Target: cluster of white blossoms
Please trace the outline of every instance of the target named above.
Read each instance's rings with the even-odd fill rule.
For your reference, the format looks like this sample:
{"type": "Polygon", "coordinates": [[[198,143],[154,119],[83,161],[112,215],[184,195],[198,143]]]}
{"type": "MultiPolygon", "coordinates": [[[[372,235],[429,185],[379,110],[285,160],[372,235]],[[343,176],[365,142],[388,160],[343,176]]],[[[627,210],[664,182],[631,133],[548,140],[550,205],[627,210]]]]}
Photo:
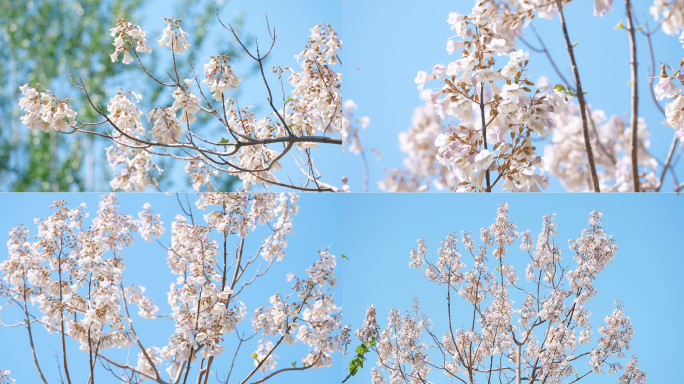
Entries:
{"type": "Polygon", "coordinates": [[[230,56],[223,54],[225,55],[210,56],[210,62],[204,65],[204,72],[205,78],[203,82],[207,85],[212,93],[212,98],[217,101],[222,101],[224,96],[222,94],[229,90],[237,90],[240,82],[242,78],[238,78],[234,70],[228,62],[231,58],[230,56]]]}
{"type": "MultiPolygon", "coordinates": [[[[277,180],[274,172],[281,168],[281,164],[275,159],[279,157],[279,152],[266,145],[252,145],[241,148],[232,158],[238,167],[252,171],[238,174],[243,183],[243,189],[248,190],[250,185],[263,184],[277,180]]],[[[283,135],[281,126],[273,122],[270,116],[263,117],[258,120],[254,117],[254,113],[249,111],[250,107],[245,107],[241,109],[236,108],[236,102],[231,99],[226,99],[228,122],[233,130],[243,136],[258,140],[278,137],[283,135]]]]}
{"type": "Polygon", "coordinates": [[[131,284],[129,287],[125,288],[125,294],[127,299],[129,303],[139,305],[139,310],[138,315],[143,318],[149,319],[153,319],[157,317],[156,312],[160,309],[154,304],[154,300],[150,298],[143,295],[146,287],[143,287],[131,284]]]}
{"type": "MultiPolygon", "coordinates": [[[[427,378],[431,370],[431,362],[428,352],[428,345],[420,339],[431,324],[424,318],[418,316],[419,306],[418,298],[414,296],[413,313],[407,312],[403,317],[398,309],[391,309],[388,319],[388,325],[380,334],[373,349],[377,352],[379,372],[373,375],[374,384],[383,376],[382,372],[389,372],[389,383],[419,383],[421,378],[427,378]]],[[[367,318],[366,321],[374,322],[376,320],[367,318]]]]}
{"type": "Polygon", "coordinates": [[[288,345],[294,345],[298,340],[309,347],[309,353],[300,360],[304,366],[313,369],[332,366],[332,352],[343,350],[349,342],[348,332],[344,332],[341,322],[341,308],[336,305],[331,291],[337,283],[334,274],[336,263],[336,257],[325,250],[319,250],[320,259],[307,269],[307,279],[301,279],[288,274],[288,281],[294,279],[295,283],[292,288],[294,292],[284,297],[278,293],[270,298],[271,307],[257,307],[252,318],[252,325],[255,332],[261,332],[263,337],[260,343],[260,348],[256,351],[255,364],[257,366],[265,361],[259,368],[264,372],[275,369],[277,363],[274,354],[270,353],[273,348],[273,343],[268,337],[276,337],[278,345],[282,340],[288,345]],[[293,296],[293,301],[287,302],[293,296]]]}
{"type": "MultiPolygon", "coordinates": [[[[666,104],[665,109],[666,120],[662,123],[667,127],[672,128],[680,138],[680,142],[684,143],[684,96],[681,85],[684,85],[684,73],[682,73],[682,62],[680,62],[680,68],[676,71],[663,63],[661,71],[660,79],[658,83],[654,88],[655,93],[658,100],[666,98],[674,100],[666,104]],[[667,74],[668,67],[672,71],[672,75],[667,74]]],[[[680,37],[680,42],[684,42],[684,37],[680,37]]]]}
{"type": "Polygon", "coordinates": [[[121,88],[117,93],[107,104],[108,118],[116,128],[112,133],[114,143],[106,149],[108,163],[114,172],[121,166],[109,185],[115,190],[120,189],[124,191],[142,191],[150,185],[151,169],[155,169],[161,174],[161,169],[152,162],[152,155],[142,147],[136,144],[138,139],[144,136],[146,132],[145,128],[141,121],[142,113],[135,104],[141,101],[142,96],[132,91],[125,92],[121,88]]]}
{"type": "Polygon", "coordinates": [[[181,136],[182,127],[175,114],[171,109],[164,107],[155,107],[147,116],[150,121],[154,120],[154,124],[151,133],[154,140],[163,143],[178,143],[181,136]]]}
{"type": "Polygon", "coordinates": [[[638,361],[638,357],[632,356],[628,362],[623,374],[618,380],[618,384],[645,384],[646,380],[647,374],[641,370],[637,367],[638,361]]]}
{"type": "Polygon", "coordinates": [[[663,32],[669,35],[673,35],[684,29],[684,4],[680,1],[658,0],[654,0],[653,5],[649,8],[650,14],[654,17],[655,21],[660,21],[663,32]]]}
{"type": "Polygon", "coordinates": [[[75,122],[74,118],[78,115],[68,104],[69,99],[59,100],[53,95],[47,93],[47,90],[39,92],[38,90],[39,84],[27,84],[20,87],[22,96],[19,100],[19,107],[28,114],[21,117],[22,122],[29,128],[36,129],[47,132],[53,129],[60,131],[66,130],[68,126],[67,121],[72,126],[75,122]]]}
{"type": "Polygon", "coordinates": [[[406,169],[398,168],[386,170],[385,179],[377,183],[380,189],[390,192],[421,192],[429,190],[431,181],[436,190],[456,189],[458,182],[452,172],[437,160],[438,148],[435,144],[437,138],[448,126],[437,114],[430,98],[432,91],[425,89],[420,92],[420,99],[425,102],[422,106],[415,108],[411,120],[411,125],[407,131],[399,133],[399,148],[408,156],[402,160],[406,169]]]}
{"type": "Polygon", "coordinates": [[[378,354],[377,368],[371,371],[372,383],[426,383],[431,370],[439,370],[448,376],[466,382],[475,382],[478,375],[504,374],[507,382],[513,380],[517,364],[516,349],[521,348],[520,368],[522,376],[534,381],[559,384],[593,372],[600,373],[607,365],[609,374],[624,371],[618,383],[645,382],[646,374],[637,368],[637,358],[631,358],[625,367],[616,359],[624,358],[634,332],[621,304],[605,320],[606,324],[598,328],[599,335],[594,348],[583,350],[591,341],[590,313],[584,306],[597,293],[593,285],[598,274],[612,261],[617,249],[614,240],[605,234],[601,225],[601,215],[597,210],[590,214],[589,225],[576,240],[570,242],[576,264],[573,271],[563,263],[561,247],[554,241],[557,233],[554,215],[546,215],[536,245],[529,229],[519,233],[508,217],[508,207],[506,203],[499,206],[496,222],[480,231],[481,245],[476,246],[470,232],[464,231],[461,242],[474,258],[472,269],[463,271],[467,267],[461,260],[455,235],[449,235],[440,244],[438,260],[433,263],[427,259],[428,250],[423,238],[418,240],[419,246],[411,252],[409,265],[430,281],[447,286],[448,330],[440,337],[427,314],[419,314],[416,297],[412,312],[402,317],[397,309],[390,309],[387,327],[379,335],[374,306],[369,307],[362,327],[355,332],[362,343],[376,336],[377,342],[371,349],[378,354]],[[519,239],[521,251],[528,253],[531,261],[527,268],[527,280],[531,287],[520,284],[513,266],[504,262],[519,239]],[[455,305],[453,289],[470,304],[473,318],[457,328],[462,320],[453,319],[451,306],[455,305]],[[514,297],[520,297],[522,306],[514,308],[514,297]],[[489,269],[489,255],[493,256],[495,268],[489,269]],[[517,316],[518,325],[513,325],[517,316]],[[588,367],[582,368],[581,361],[588,367]]]}
{"type": "MultiPolygon", "coordinates": [[[[118,211],[118,204],[114,195],[103,195],[97,213],[89,227],[83,229],[83,218],[88,217],[83,204],[73,209],[68,209],[64,200],[58,200],[50,207],[56,210],[50,217],[35,220],[39,229],[34,243],[28,241],[29,230],[21,226],[13,228],[8,242],[9,258],[0,264],[2,279],[8,286],[7,295],[17,302],[28,303],[38,303],[42,317],[37,319],[50,333],[57,331],[73,338],[84,351],[102,350],[116,346],[123,348],[135,342],[137,338],[130,328],[126,298],[139,305],[141,317],[153,318],[157,308],[150,299],[143,296],[144,287],[134,285],[124,290],[122,283],[122,273],[125,267],[123,253],[124,247],[133,244],[133,234],[140,231],[141,222],[118,211]],[[125,312],[121,312],[123,299],[125,312]]],[[[158,237],[159,232],[155,232],[153,236],[158,237]]]]}
{"type": "Polygon", "coordinates": [[[356,337],[363,343],[366,343],[378,338],[379,336],[379,329],[376,318],[376,311],[372,303],[368,308],[366,314],[364,322],[361,328],[358,329],[355,333],[356,337]]]}
{"type": "Polygon", "coordinates": [[[358,109],[358,105],[352,100],[347,100],[343,103],[342,126],[343,151],[346,146],[352,154],[360,154],[363,150],[359,137],[360,132],[356,124],[357,124],[363,129],[367,128],[370,124],[370,120],[367,116],[356,118],[354,116],[354,110],[358,109]]]}
{"type": "Polygon", "coordinates": [[[10,377],[11,371],[6,369],[0,369],[0,384],[13,384],[17,381],[10,377]]]}
{"type": "Polygon", "coordinates": [[[139,26],[128,22],[124,19],[117,21],[116,27],[110,29],[111,35],[114,39],[115,52],[110,55],[112,62],[117,62],[119,54],[124,53],[124,59],[121,61],[125,64],[129,64],[134,61],[134,60],[129,51],[134,48],[138,52],[147,52],[151,54],[152,50],[146,43],[147,39],[145,38],[146,32],[139,26]]]}
{"type": "MultiPolygon", "coordinates": [[[[517,12],[519,17],[523,16],[533,17],[532,13],[535,12],[541,17],[547,19],[551,19],[558,14],[558,5],[556,0],[514,0],[509,3],[513,7],[512,11],[517,12]]],[[[593,0],[594,9],[592,14],[595,16],[603,16],[612,10],[612,4],[613,0],[593,0]]],[[[561,0],[562,7],[565,8],[570,2],[570,0],[561,0]]]]}
{"type": "Polygon", "coordinates": [[[184,169],[190,178],[190,181],[194,190],[200,192],[203,186],[206,186],[206,191],[216,190],[211,181],[211,177],[217,177],[220,171],[208,169],[204,162],[197,159],[193,159],[188,161],[184,169]]]}
{"type": "MultiPolygon", "coordinates": [[[[339,63],[338,54],[341,49],[341,42],[338,38],[336,33],[330,25],[319,24],[312,28],[308,43],[302,52],[294,56],[300,63],[301,71],[297,72],[288,67],[284,68],[290,71],[289,82],[294,88],[290,100],[285,107],[284,116],[288,123],[292,133],[298,136],[309,136],[317,133],[328,134],[342,131],[342,101],[341,88],[342,74],[334,71],[332,66],[339,63]]],[[[317,148],[316,143],[297,143],[298,148],[317,148]]],[[[282,68],[274,71],[282,73],[282,68]]]]}
{"type": "Polygon", "coordinates": [[[171,48],[172,52],[175,54],[179,54],[189,49],[191,44],[185,38],[189,35],[181,29],[180,24],[183,19],[172,19],[162,18],[169,23],[166,28],[162,31],[162,36],[157,39],[159,46],[171,48]]]}
{"type": "Polygon", "coordinates": [[[199,103],[199,98],[192,92],[188,90],[188,87],[192,85],[192,80],[186,78],[184,81],[183,89],[179,88],[171,94],[174,98],[174,103],[169,109],[175,113],[182,108],[182,113],[179,121],[183,123],[193,123],[197,118],[193,115],[200,110],[199,103]]]}
{"type": "Polygon", "coordinates": [[[556,91],[546,94],[547,86],[541,86],[533,93],[530,87],[534,85],[525,75],[529,54],[520,50],[516,51],[514,45],[490,28],[491,17],[499,13],[489,11],[484,5],[477,4],[469,15],[450,14],[448,21],[463,41],[449,41],[446,48],[450,54],[460,49],[462,53],[461,58],[446,65],[436,64],[430,75],[420,70],[415,80],[421,90],[429,80],[438,79],[443,83],[442,89],[430,96],[437,114],[442,119],[451,116],[458,120],[457,126],[451,126],[435,138],[435,144],[438,148],[437,159],[441,165],[450,169],[454,176],[459,191],[485,190],[484,178],[488,171],[496,171],[496,179],[491,182],[492,187],[501,179],[503,189],[511,191],[536,191],[547,186],[548,178],[544,173],[546,167],[541,157],[536,154],[530,138],[533,133],[541,136],[549,134],[553,126],[553,111],[565,104],[565,96],[556,91]],[[494,69],[497,57],[508,56],[509,62],[502,68],[494,69]],[[483,137],[483,123],[486,128],[486,137],[483,137]],[[476,119],[474,111],[480,114],[476,119]]]}
{"type": "MultiPolygon", "coordinates": [[[[589,133],[601,191],[633,191],[631,147],[632,129],[624,117],[615,115],[608,118],[603,110],[593,109],[589,106],[586,114],[589,120],[589,133]]],[[[545,146],[544,155],[548,160],[550,174],[557,177],[566,190],[573,192],[588,191],[593,190],[589,166],[586,154],[579,106],[574,103],[569,103],[562,108],[557,109],[553,117],[556,128],[554,130],[550,145],[545,146]]],[[[655,173],[658,164],[656,159],[648,152],[650,134],[644,118],[639,118],[637,127],[638,145],[638,161],[640,169],[640,190],[655,190],[661,183],[655,173]]]]}

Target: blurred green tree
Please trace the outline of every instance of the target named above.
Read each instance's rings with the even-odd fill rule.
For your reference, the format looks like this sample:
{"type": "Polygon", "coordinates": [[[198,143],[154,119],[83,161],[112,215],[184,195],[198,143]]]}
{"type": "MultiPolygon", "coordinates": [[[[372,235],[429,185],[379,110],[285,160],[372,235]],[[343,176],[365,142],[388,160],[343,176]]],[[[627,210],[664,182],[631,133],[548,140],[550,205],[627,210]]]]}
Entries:
{"type": "MultiPolygon", "coordinates": [[[[67,71],[83,79],[95,103],[105,104],[108,79],[125,77],[129,80],[138,76],[135,66],[114,66],[109,56],[112,50],[109,28],[115,25],[116,20],[124,17],[138,24],[136,13],[146,3],[134,0],[36,0],[26,1],[0,0],[0,78],[4,85],[0,87],[0,191],[58,191],[111,190],[108,183],[110,171],[104,158],[104,152],[90,135],[62,135],[52,132],[31,131],[20,123],[21,113],[17,103],[20,95],[19,85],[40,83],[41,87],[71,97],[79,120],[90,122],[95,120],[95,112],[88,105],[84,94],[70,84],[67,71]]],[[[217,7],[222,5],[223,1],[181,0],[176,3],[178,9],[183,9],[184,28],[193,35],[194,43],[189,53],[189,61],[193,62],[206,37],[217,7]]],[[[149,103],[163,102],[162,86],[150,84],[149,103]]],[[[240,55],[227,40],[220,50],[233,56],[240,55]]],[[[217,183],[223,188],[232,189],[236,178],[227,178],[217,183]]],[[[166,174],[158,179],[162,189],[170,182],[167,175],[171,165],[165,165],[166,174]]],[[[178,63],[181,70],[189,70],[189,63],[178,63]]],[[[238,28],[243,22],[239,18],[233,22],[238,28]]],[[[155,73],[155,65],[148,67],[155,73]]]]}

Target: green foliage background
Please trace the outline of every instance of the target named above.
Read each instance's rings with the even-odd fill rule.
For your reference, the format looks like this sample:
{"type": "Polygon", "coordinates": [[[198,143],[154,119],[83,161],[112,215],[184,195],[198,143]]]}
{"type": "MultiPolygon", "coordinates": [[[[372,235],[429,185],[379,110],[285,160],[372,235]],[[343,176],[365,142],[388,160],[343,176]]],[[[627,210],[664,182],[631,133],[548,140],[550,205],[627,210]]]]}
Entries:
{"type": "MultiPolygon", "coordinates": [[[[0,75],[0,153],[0,191],[109,191],[110,169],[105,159],[104,146],[110,144],[83,134],[62,135],[56,132],[31,131],[20,122],[21,111],[18,105],[21,85],[40,83],[42,89],[52,90],[59,98],[69,97],[78,119],[85,122],[97,121],[96,112],[88,106],[85,96],[69,82],[69,69],[74,79],[81,78],[89,91],[94,102],[103,107],[116,90],[106,88],[112,79],[127,81],[143,80],[147,90],[140,108],[144,111],[171,99],[163,87],[141,76],[142,70],[136,65],[127,66],[111,62],[109,55],[113,50],[109,29],[122,17],[136,24],[143,23],[137,15],[146,2],[131,0],[36,0],[28,1],[0,0],[0,75]]],[[[184,13],[175,17],[184,19],[183,27],[190,33],[192,46],[186,58],[193,63],[215,19],[215,11],[223,2],[192,0],[178,0],[175,7],[184,13]]],[[[151,58],[145,64],[154,75],[165,76],[164,69],[153,64],[159,62],[159,50],[155,50],[151,58]]],[[[166,171],[158,178],[161,188],[168,188],[171,182],[167,177],[172,171],[172,163],[156,160],[166,171]]],[[[236,178],[224,177],[217,180],[216,186],[224,190],[232,190],[236,178]]],[[[240,56],[226,38],[225,44],[214,48],[233,56],[240,56]]],[[[198,129],[212,129],[210,121],[200,119],[198,129]]],[[[179,72],[189,70],[188,63],[179,61],[179,72]]],[[[241,25],[242,19],[231,20],[238,29],[241,25]]],[[[188,189],[189,183],[174,188],[188,189]]],[[[96,129],[102,132],[107,128],[99,125],[96,129]]],[[[143,29],[153,28],[145,23],[143,29]]],[[[175,172],[183,172],[180,166],[175,172]]],[[[150,41],[158,36],[149,36],[150,41]]]]}

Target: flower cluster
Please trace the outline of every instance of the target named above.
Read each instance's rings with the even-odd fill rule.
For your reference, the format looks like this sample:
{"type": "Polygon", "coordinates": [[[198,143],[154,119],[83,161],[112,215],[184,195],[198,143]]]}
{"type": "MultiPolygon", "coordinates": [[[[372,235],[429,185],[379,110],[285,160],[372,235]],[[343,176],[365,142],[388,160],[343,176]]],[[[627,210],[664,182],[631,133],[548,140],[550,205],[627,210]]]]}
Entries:
{"type": "Polygon", "coordinates": [[[162,107],[155,107],[147,116],[150,121],[154,120],[154,125],[152,131],[151,131],[153,139],[158,142],[165,143],[178,143],[181,136],[182,127],[175,114],[170,108],[162,107]]]}
{"type": "MultiPolygon", "coordinates": [[[[138,144],[138,140],[144,136],[146,131],[140,120],[142,113],[136,105],[142,97],[132,91],[125,92],[121,89],[107,104],[108,118],[116,129],[112,134],[114,144],[106,149],[108,163],[114,172],[119,165],[123,165],[110,183],[111,188],[127,191],[142,191],[150,185],[151,169],[155,169],[161,174],[161,169],[152,162],[152,155],[138,144]]],[[[165,139],[162,129],[157,124],[157,139],[165,139]]]]}
{"type": "Polygon", "coordinates": [[[648,9],[653,17],[658,22],[662,15],[662,29],[666,34],[671,35],[677,34],[680,30],[684,29],[684,4],[678,1],[654,0],[653,5],[648,9]]]}
{"type": "Polygon", "coordinates": [[[368,127],[370,123],[370,119],[366,116],[358,118],[354,117],[353,111],[357,109],[358,105],[352,100],[347,100],[343,103],[342,126],[343,149],[347,144],[350,152],[354,154],[360,154],[363,150],[359,138],[359,130],[354,123],[358,123],[363,130],[368,127]]]}
{"type": "Polygon", "coordinates": [[[216,190],[211,181],[211,177],[216,177],[220,173],[217,171],[208,169],[204,162],[197,159],[191,159],[186,165],[184,169],[186,173],[188,173],[190,177],[190,181],[194,190],[200,192],[203,185],[206,185],[207,192],[209,192],[213,189],[216,190]]]}
{"type": "Polygon", "coordinates": [[[374,339],[378,339],[379,329],[376,318],[376,311],[372,303],[367,310],[365,319],[362,327],[355,332],[356,337],[363,343],[369,342],[374,339]]]}
{"type": "Polygon", "coordinates": [[[197,118],[193,115],[200,110],[199,99],[195,94],[187,89],[187,87],[193,84],[191,80],[187,79],[183,81],[185,84],[183,89],[179,88],[175,90],[172,94],[174,101],[173,105],[169,109],[176,114],[178,110],[182,108],[182,113],[179,121],[183,123],[193,123],[197,118]]]}
{"type": "Polygon", "coordinates": [[[680,67],[677,71],[663,63],[661,71],[660,79],[658,83],[654,88],[655,93],[658,100],[662,100],[663,98],[674,99],[674,100],[666,104],[665,109],[666,120],[662,123],[667,127],[674,129],[684,144],[684,96],[681,85],[684,85],[684,73],[682,73],[682,63],[680,63],[680,67]],[[673,72],[671,76],[667,74],[667,68],[673,72]]]}
{"type": "MultiPolygon", "coordinates": [[[[589,133],[601,191],[633,191],[631,148],[632,129],[623,117],[614,115],[607,119],[603,110],[593,109],[589,106],[586,111],[589,122],[589,133]]],[[[554,116],[555,128],[551,143],[544,148],[544,154],[548,159],[550,173],[558,178],[566,190],[574,192],[592,190],[590,171],[586,154],[579,105],[569,102],[564,108],[557,110],[554,116]]],[[[650,145],[649,134],[644,118],[639,118],[637,129],[638,143],[638,161],[641,168],[640,181],[641,190],[652,190],[658,187],[660,182],[655,174],[658,161],[647,151],[650,145]]]]}
{"type": "Polygon", "coordinates": [[[271,307],[260,307],[256,309],[252,318],[252,323],[255,332],[262,332],[263,338],[258,350],[255,363],[262,371],[273,370],[277,363],[272,355],[273,343],[267,336],[279,337],[278,343],[282,341],[289,345],[294,345],[298,340],[309,347],[309,353],[301,360],[304,366],[314,369],[332,365],[332,351],[342,351],[349,342],[347,332],[340,332],[343,328],[341,324],[341,308],[336,306],[333,296],[329,291],[337,285],[335,275],[336,257],[325,250],[319,250],[320,259],[307,269],[307,279],[300,279],[289,275],[288,280],[294,279],[293,293],[285,297],[277,294],[270,298],[271,307]],[[269,353],[269,359],[264,362],[263,358],[269,353]],[[292,295],[296,300],[287,302],[292,295]]]}
{"type": "Polygon", "coordinates": [[[179,24],[182,22],[182,19],[170,19],[164,18],[168,23],[167,27],[163,29],[162,36],[157,39],[160,46],[170,47],[174,54],[179,54],[189,49],[190,44],[185,38],[189,35],[183,31],[179,24]]]}
{"type": "Polygon", "coordinates": [[[0,370],[0,384],[13,384],[17,381],[10,377],[11,371],[6,369],[2,370],[0,370]]]}
{"type": "Polygon", "coordinates": [[[145,292],[145,287],[141,287],[133,284],[125,289],[125,294],[127,299],[129,303],[139,305],[139,310],[138,315],[143,318],[149,319],[153,319],[157,317],[156,313],[159,309],[155,304],[154,306],[154,301],[148,297],[143,296],[144,290],[145,292]]]}
{"type": "MultiPolygon", "coordinates": [[[[285,111],[286,119],[289,123],[289,127],[295,135],[302,136],[312,135],[318,132],[326,134],[342,131],[342,117],[341,74],[334,71],[332,65],[339,63],[338,53],[341,49],[341,42],[331,26],[319,24],[311,29],[311,34],[307,44],[302,52],[294,57],[300,62],[301,71],[297,72],[286,66],[292,75],[288,79],[293,88],[291,99],[285,111]]],[[[316,147],[314,143],[297,144],[299,148],[316,147]]]]}
{"type": "Polygon", "coordinates": [[[207,85],[212,93],[212,98],[217,101],[222,101],[224,92],[228,90],[237,90],[241,79],[237,77],[232,67],[227,63],[231,58],[230,56],[223,54],[225,55],[210,56],[210,62],[204,65],[204,73],[205,77],[204,81],[207,85]]]}
{"type": "Polygon", "coordinates": [[[415,108],[411,120],[411,125],[407,131],[399,133],[399,148],[408,156],[402,160],[406,169],[387,169],[384,180],[378,183],[380,189],[390,192],[421,192],[429,190],[430,180],[436,189],[456,189],[458,182],[453,173],[437,160],[438,148],[435,144],[436,139],[448,127],[436,112],[430,99],[431,91],[426,89],[421,91],[419,98],[425,102],[422,106],[415,108]]]}
{"type": "Polygon", "coordinates": [[[22,122],[29,128],[36,129],[47,132],[54,129],[60,132],[66,130],[68,126],[73,126],[75,122],[74,118],[77,114],[68,104],[69,99],[59,100],[47,91],[38,92],[39,84],[27,84],[20,87],[22,95],[19,101],[19,107],[28,114],[21,117],[22,122]]]}
{"type": "Polygon", "coordinates": [[[525,75],[529,53],[516,49],[512,44],[489,27],[490,15],[484,5],[477,4],[469,15],[450,14],[448,21],[463,41],[449,41],[446,48],[450,54],[462,49],[461,58],[446,65],[436,64],[430,75],[423,71],[419,72],[415,80],[420,90],[431,79],[440,79],[443,84],[442,89],[430,96],[436,112],[442,120],[448,115],[458,120],[458,127],[451,127],[436,137],[435,144],[438,148],[437,159],[441,165],[451,169],[457,180],[458,190],[468,191],[489,189],[501,179],[503,189],[511,191],[536,191],[547,186],[548,178],[544,173],[546,167],[531,142],[531,135],[535,133],[540,136],[549,134],[553,126],[553,111],[565,103],[565,97],[558,92],[546,93],[547,87],[541,86],[533,93],[530,87],[535,85],[525,75]],[[495,70],[496,57],[508,56],[509,62],[502,68],[495,70]],[[495,171],[499,174],[490,185],[489,171],[495,171]],[[479,112],[479,118],[475,118],[474,111],[479,112]]]}
{"type": "Polygon", "coordinates": [[[124,58],[122,62],[125,64],[129,64],[134,61],[129,52],[135,46],[135,51],[140,52],[147,52],[151,54],[152,50],[146,43],[147,39],[145,37],[146,32],[139,26],[128,22],[124,19],[117,21],[116,27],[110,29],[111,35],[114,39],[115,52],[110,55],[112,62],[117,62],[119,54],[124,53],[124,58]]]}
{"type": "MultiPolygon", "coordinates": [[[[268,185],[268,181],[277,181],[274,172],[281,168],[281,164],[276,160],[279,158],[279,152],[266,145],[252,145],[242,148],[235,153],[232,158],[240,169],[250,170],[250,172],[243,172],[238,175],[242,181],[244,190],[248,190],[250,185],[261,184],[268,185]]],[[[260,140],[281,136],[281,130],[273,121],[270,116],[261,118],[258,120],[254,117],[254,113],[250,112],[248,106],[237,110],[235,101],[227,98],[226,103],[228,107],[227,113],[228,119],[227,123],[231,126],[233,130],[244,137],[260,140]]]]}

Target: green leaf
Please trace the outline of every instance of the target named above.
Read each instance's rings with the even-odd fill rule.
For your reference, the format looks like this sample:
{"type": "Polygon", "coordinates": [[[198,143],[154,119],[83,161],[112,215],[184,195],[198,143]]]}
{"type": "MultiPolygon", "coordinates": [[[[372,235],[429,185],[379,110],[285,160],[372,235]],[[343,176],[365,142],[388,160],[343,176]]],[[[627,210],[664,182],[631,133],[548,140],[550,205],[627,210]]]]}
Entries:
{"type": "Polygon", "coordinates": [[[578,41],[576,42],[571,46],[573,47],[577,46],[579,42],[578,41]]]}
{"type": "Polygon", "coordinates": [[[228,139],[222,138],[219,143],[223,144],[231,142],[230,141],[230,139],[228,139]]]}
{"type": "Polygon", "coordinates": [[[626,29],[622,21],[620,20],[616,26],[615,25],[614,29],[626,29]]]}
{"type": "Polygon", "coordinates": [[[342,254],[342,258],[349,260],[349,259],[346,255],[342,254]]]}
{"type": "Polygon", "coordinates": [[[298,362],[294,361],[296,362],[292,362],[291,365],[294,367],[296,367],[296,363],[298,362]]]}
{"type": "Polygon", "coordinates": [[[358,366],[356,360],[352,360],[350,363],[349,367],[350,371],[350,373],[353,377],[356,374],[358,370],[358,366]]]}
{"type": "Polygon", "coordinates": [[[565,92],[566,90],[564,86],[565,85],[560,84],[556,84],[554,87],[554,90],[556,90],[560,92],[565,92]]]}
{"type": "Polygon", "coordinates": [[[258,355],[255,351],[252,355],[252,357],[258,361],[258,355]]]}

